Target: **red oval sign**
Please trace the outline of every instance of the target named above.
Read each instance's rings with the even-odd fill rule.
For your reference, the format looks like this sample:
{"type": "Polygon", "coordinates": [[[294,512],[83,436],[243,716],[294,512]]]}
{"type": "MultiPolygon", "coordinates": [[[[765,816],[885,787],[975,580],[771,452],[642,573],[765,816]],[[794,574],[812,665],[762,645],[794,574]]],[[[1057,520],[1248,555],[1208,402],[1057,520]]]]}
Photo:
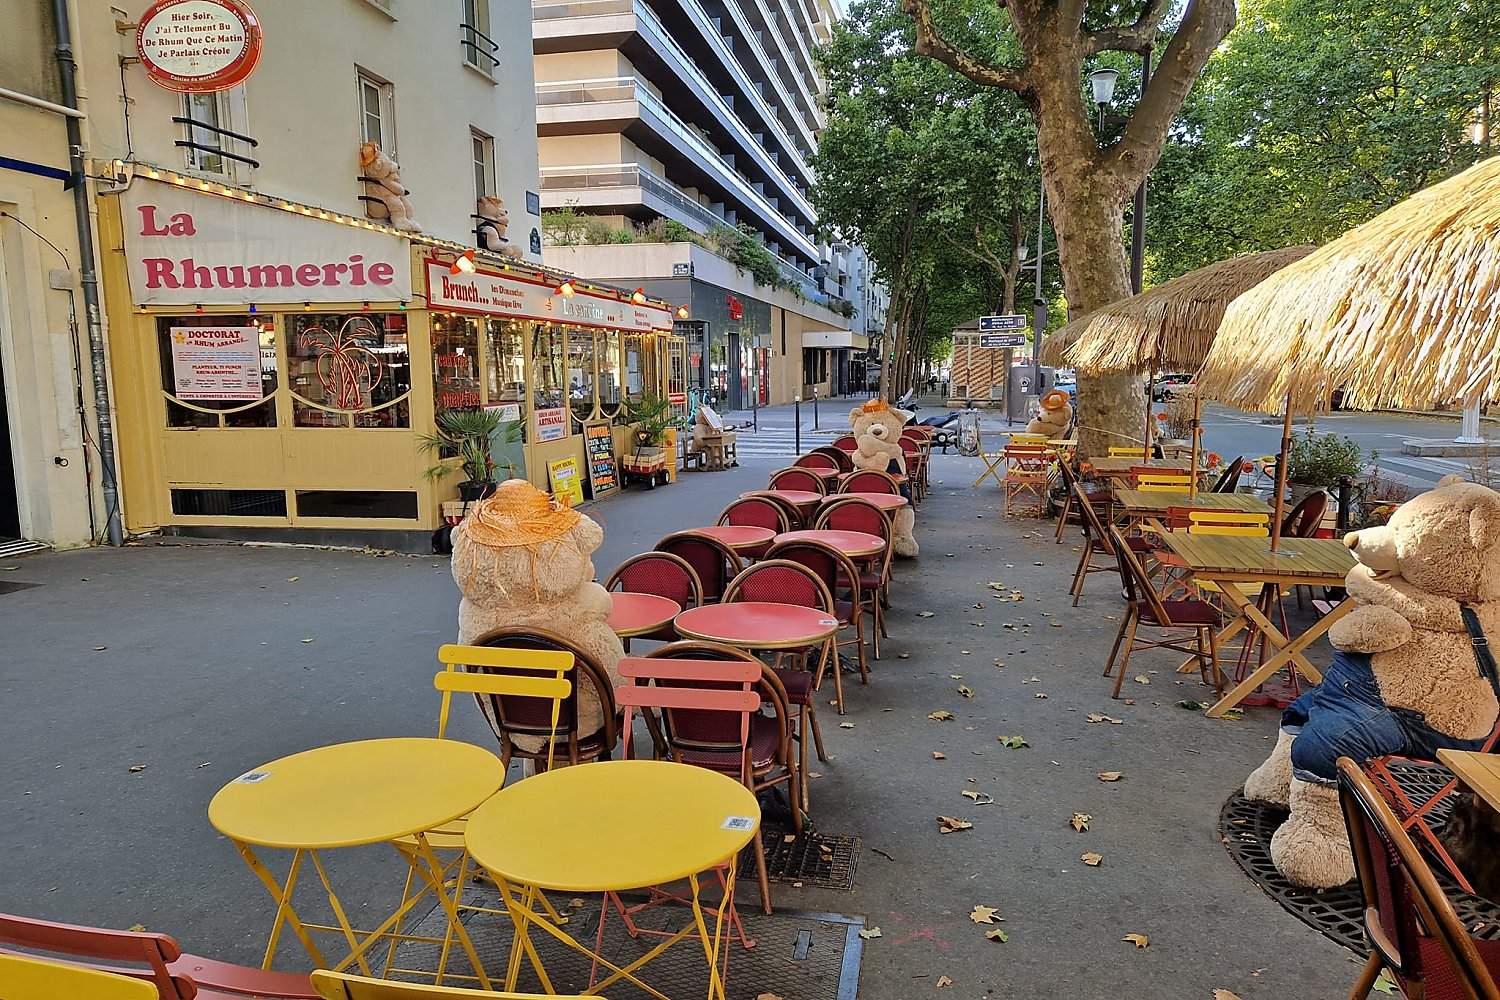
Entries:
{"type": "Polygon", "coordinates": [[[262,50],[263,35],[256,13],[242,0],[158,0],[141,16],[137,30],[137,49],[149,79],[161,88],[182,93],[207,93],[229,89],[244,81],[254,70],[262,50]]]}

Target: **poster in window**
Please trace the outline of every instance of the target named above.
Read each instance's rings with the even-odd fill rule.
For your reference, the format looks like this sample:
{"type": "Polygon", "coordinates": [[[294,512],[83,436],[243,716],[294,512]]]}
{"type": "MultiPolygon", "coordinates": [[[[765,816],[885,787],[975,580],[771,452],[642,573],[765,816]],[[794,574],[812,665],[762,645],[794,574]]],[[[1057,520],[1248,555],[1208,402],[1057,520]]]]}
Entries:
{"type": "Polygon", "coordinates": [[[536,438],[538,442],[548,442],[562,439],[567,436],[567,413],[566,408],[539,408],[534,411],[534,417],[536,428],[536,438]]]}
{"type": "Polygon", "coordinates": [[[260,328],[252,326],[202,326],[170,328],[172,365],[174,382],[173,395],[182,400],[195,401],[254,401],[264,397],[261,363],[260,328]]]}
{"type": "Polygon", "coordinates": [[[609,421],[585,423],[584,428],[584,443],[592,496],[598,498],[619,488],[613,446],[613,432],[609,421]]]}

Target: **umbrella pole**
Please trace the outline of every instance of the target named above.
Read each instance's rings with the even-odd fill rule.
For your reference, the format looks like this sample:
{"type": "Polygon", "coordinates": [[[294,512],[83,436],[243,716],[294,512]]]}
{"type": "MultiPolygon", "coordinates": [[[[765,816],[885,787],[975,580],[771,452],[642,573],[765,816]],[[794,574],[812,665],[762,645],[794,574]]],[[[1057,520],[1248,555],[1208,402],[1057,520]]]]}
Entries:
{"type": "Polygon", "coordinates": [[[1154,372],[1149,375],[1146,383],[1145,410],[1145,416],[1143,464],[1149,464],[1152,457],[1152,425],[1153,415],[1152,408],[1154,388],[1154,372]]]}
{"type": "Polygon", "coordinates": [[[1190,496],[1195,498],[1197,490],[1197,480],[1201,433],[1201,398],[1195,390],[1193,396],[1193,413],[1191,439],[1190,474],[1190,496]]]}
{"type": "Polygon", "coordinates": [[[1284,496],[1286,488],[1289,454],[1291,445],[1292,397],[1289,390],[1285,402],[1281,446],[1277,464],[1274,509],[1270,546],[1272,552],[1278,551],[1284,507],[1284,496]]]}

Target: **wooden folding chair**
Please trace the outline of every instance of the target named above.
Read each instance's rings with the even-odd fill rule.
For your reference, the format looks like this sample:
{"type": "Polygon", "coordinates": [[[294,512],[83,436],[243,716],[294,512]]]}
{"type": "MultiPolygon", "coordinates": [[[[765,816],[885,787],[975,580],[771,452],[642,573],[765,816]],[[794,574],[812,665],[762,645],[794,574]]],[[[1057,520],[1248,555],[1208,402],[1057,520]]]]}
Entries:
{"type": "MultiPolygon", "coordinates": [[[[1081,482],[1075,480],[1072,485],[1074,503],[1081,515],[1081,520],[1085,541],[1069,592],[1073,596],[1072,606],[1077,607],[1088,574],[1099,572],[1117,572],[1116,554],[1105,526],[1106,522],[1100,518],[1097,506],[1092,503],[1081,482]],[[1097,554],[1108,559],[1106,563],[1096,564],[1093,557],[1097,554]]],[[[1126,538],[1127,543],[1140,558],[1147,558],[1153,554],[1146,540],[1137,536],[1126,538]]]]}
{"type": "Polygon", "coordinates": [[[1036,500],[1038,517],[1045,511],[1047,492],[1051,483],[1050,467],[1053,454],[1045,445],[1027,445],[1011,444],[1006,446],[1002,454],[1005,467],[1003,483],[1004,492],[1003,513],[1010,517],[1017,498],[1029,494],[1036,500]]]}
{"type": "Polygon", "coordinates": [[[1134,488],[1144,492],[1186,492],[1190,490],[1191,479],[1190,475],[1153,469],[1149,470],[1132,469],[1130,479],[1134,488]]]}

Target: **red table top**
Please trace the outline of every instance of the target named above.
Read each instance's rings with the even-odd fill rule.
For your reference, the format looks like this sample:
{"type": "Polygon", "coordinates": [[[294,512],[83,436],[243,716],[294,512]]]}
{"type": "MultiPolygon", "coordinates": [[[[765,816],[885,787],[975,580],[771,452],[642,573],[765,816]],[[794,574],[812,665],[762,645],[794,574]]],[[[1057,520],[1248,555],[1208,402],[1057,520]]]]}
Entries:
{"type": "Polygon", "coordinates": [[[837,619],[820,610],[803,606],[764,602],[736,602],[708,605],[683,611],[675,618],[675,627],[680,634],[687,637],[757,649],[792,648],[818,643],[835,633],[838,628],[837,619]]]}
{"type": "Polygon", "coordinates": [[[831,494],[821,499],[826,503],[831,503],[849,497],[857,498],[868,502],[884,511],[894,510],[905,506],[909,503],[906,498],[898,494],[875,493],[865,492],[851,492],[831,494]]]}
{"type": "Polygon", "coordinates": [[[884,550],[885,541],[878,536],[858,531],[826,529],[818,529],[786,532],[776,535],[774,540],[778,543],[789,541],[819,541],[836,549],[851,557],[863,557],[878,554],[884,550]]]}
{"type": "Polygon", "coordinates": [[[794,467],[803,469],[814,474],[825,480],[835,479],[843,474],[836,468],[831,468],[800,466],[794,466],[794,467]]]}
{"type": "Polygon", "coordinates": [[[770,542],[775,535],[774,529],[755,526],[729,525],[717,525],[692,529],[701,533],[714,536],[731,548],[737,551],[744,548],[750,548],[770,542]]]}
{"type": "Polygon", "coordinates": [[[775,497],[797,506],[816,505],[825,495],[811,491],[780,489],[769,489],[759,491],[752,491],[740,494],[742,499],[769,496],[775,497]]]}
{"type": "Polygon", "coordinates": [[[612,608],[607,623],[616,634],[623,638],[651,633],[670,623],[681,610],[680,605],[670,599],[656,595],[621,592],[611,592],[612,608]]]}

